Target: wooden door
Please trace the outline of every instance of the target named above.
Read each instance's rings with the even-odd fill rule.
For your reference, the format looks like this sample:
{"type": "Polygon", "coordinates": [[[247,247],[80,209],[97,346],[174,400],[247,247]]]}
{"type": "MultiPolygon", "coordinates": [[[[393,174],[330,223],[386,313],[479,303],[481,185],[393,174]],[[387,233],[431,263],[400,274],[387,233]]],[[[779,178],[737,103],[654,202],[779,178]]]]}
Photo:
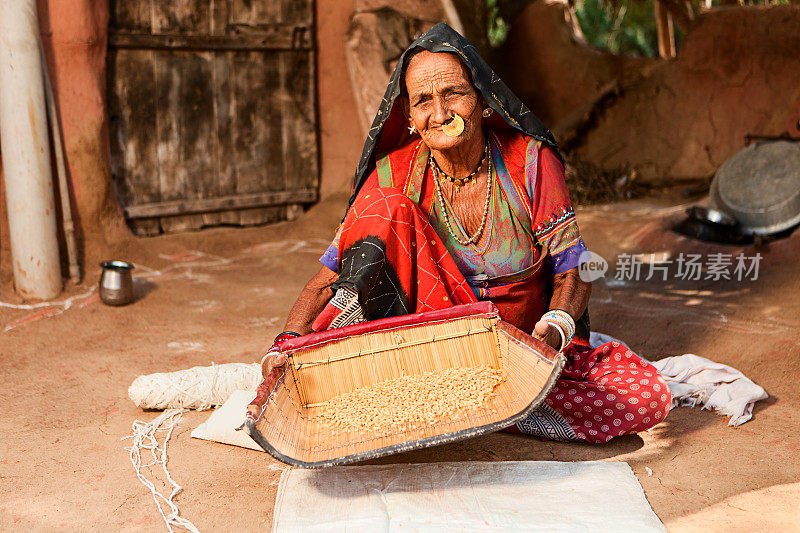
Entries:
{"type": "Polygon", "coordinates": [[[316,108],[314,77],[313,0],[112,0],[108,61],[110,132],[114,184],[135,233],[147,235],[225,224],[250,225],[292,218],[302,205],[317,200],[318,174],[316,108]]]}

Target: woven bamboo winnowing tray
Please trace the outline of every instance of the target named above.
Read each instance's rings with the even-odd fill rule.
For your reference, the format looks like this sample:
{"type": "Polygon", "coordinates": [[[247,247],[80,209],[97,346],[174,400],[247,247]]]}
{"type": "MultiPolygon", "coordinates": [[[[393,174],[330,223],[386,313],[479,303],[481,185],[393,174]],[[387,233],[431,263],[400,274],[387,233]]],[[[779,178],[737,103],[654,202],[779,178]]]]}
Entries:
{"type": "Polygon", "coordinates": [[[563,369],[565,358],[553,349],[500,319],[497,308],[488,301],[441,310],[379,320],[305,336],[283,343],[281,350],[289,357],[286,372],[277,384],[257,421],[248,420],[246,430],[261,447],[276,458],[293,466],[310,468],[344,464],[455,441],[499,430],[523,419],[543,401],[563,369]],[[415,427],[401,431],[388,429],[384,432],[331,430],[319,421],[321,404],[337,395],[404,375],[419,375],[447,368],[480,366],[487,365],[503,370],[504,379],[495,389],[495,395],[477,410],[462,412],[428,426],[415,427]]]}

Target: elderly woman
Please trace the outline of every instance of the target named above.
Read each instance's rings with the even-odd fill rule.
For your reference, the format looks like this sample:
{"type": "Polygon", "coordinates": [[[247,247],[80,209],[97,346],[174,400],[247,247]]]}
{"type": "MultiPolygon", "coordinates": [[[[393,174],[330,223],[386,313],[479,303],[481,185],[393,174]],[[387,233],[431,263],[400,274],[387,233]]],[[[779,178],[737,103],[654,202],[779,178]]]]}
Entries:
{"type": "MultiPolygon", "coordinates": [[[[364,321],[436,309],[488,299],[498,307],[502,318],[563,352],[568,362],[554,389],[539,409],[510,430],[552,439],[605,442],[616,436],[646,430],[664,419],[670,408],[671,392],[654,367],[617,342],[590,348],[587,309],[591,286],[577,275],[581,254],[585,249],[569,199],[561,159],[552,135],[508,89],[463,37],[444,24],[439,24],[408,47],[398,63],[365,144],[347,214],[333,242],[320,261],[323,266],[302,291],[275,343],[290,337],[364,321]]],[[[286,359],[272,349],[267,359],[268,374],[251,411],[264,402],[286,359]]]]}

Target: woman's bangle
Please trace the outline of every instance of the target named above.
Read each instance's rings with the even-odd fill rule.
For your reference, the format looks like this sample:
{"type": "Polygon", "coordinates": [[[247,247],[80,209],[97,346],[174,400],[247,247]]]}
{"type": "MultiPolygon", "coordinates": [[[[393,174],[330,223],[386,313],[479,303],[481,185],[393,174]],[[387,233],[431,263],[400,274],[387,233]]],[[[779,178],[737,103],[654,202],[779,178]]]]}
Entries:
{"type": "Polygon", "coordinates": [[[575,323],[573,318],[565,311],[559,309],[555,309],[547,312],[542,316],[542,320],[546,321],[553,325],[557,326],[563,336],[562,338],[563,342],[562,349],[566,347],[571,342],[574,337],[575,331],[575,323]]]}
{"type": "Polygon", "coordinates": [[[268,350],[266,355],[262,359],[262,365],[264,360],[274,351],[272,350],[277,350],[277,345],[281,342],[288,339],[292,338],[296,338],[302,336],[299,333],[291,331],[284,331],[277,335],[274,340],[272,346],[268,350]]]}
{"type": "Polygon", "coordinates": [[[274,353],[276,353],[272,350],[277,348],[277,344],[281,341],[286,340],[289,338],[297,338],[303,335],[293,331],[283,331],[275,337],[272,346],[268,350],[266,354],[262,357],[261,362],[262,368],[265,360],[274,353]]]}
{"type": "Polygon", "coordinates": [[[563,351],[567,344],[566,340],[566,336],[563,328],[560,323],[553,321],[548,321],[549,325],[555,328],[559,334],[561,341],[560,346],[558,350],[559,352],[563,351]]]}
{"type": "Polygon", "coordinates": [[[302,335],[296,332],[292,331],[284,331],[280,333],[275,337],[274,342],[276,342],[280,339],[285,336],[298,337],[302,336],[302,335]]]}

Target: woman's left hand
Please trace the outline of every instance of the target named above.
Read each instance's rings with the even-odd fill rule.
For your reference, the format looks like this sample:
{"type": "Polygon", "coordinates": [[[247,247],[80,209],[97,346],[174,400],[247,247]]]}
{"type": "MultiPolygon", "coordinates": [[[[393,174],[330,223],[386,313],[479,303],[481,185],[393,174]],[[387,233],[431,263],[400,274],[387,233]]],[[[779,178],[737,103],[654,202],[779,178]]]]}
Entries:
{"type": "Polygon", "coordinates": [[[560,351],[562,339],[557,329],[548,322],[544,320],[540,320],[536,324],[532,333],[533,337],[546,343],[557,351],[560,351]]]}
{"type": "Polygon", "coordinates": [[[287,360],[287,356],[280,351],[280,345],[282,341],[296,337],[297,335],[290,332],[282,332],[275,340],[265,356],[261,360],[263,382],[258,386],[256,396],[247,408],[247,417],[253,420],[257,420],[261,415],[263,408],[276,384],[285,372],[285,367],[287,360]]]}

